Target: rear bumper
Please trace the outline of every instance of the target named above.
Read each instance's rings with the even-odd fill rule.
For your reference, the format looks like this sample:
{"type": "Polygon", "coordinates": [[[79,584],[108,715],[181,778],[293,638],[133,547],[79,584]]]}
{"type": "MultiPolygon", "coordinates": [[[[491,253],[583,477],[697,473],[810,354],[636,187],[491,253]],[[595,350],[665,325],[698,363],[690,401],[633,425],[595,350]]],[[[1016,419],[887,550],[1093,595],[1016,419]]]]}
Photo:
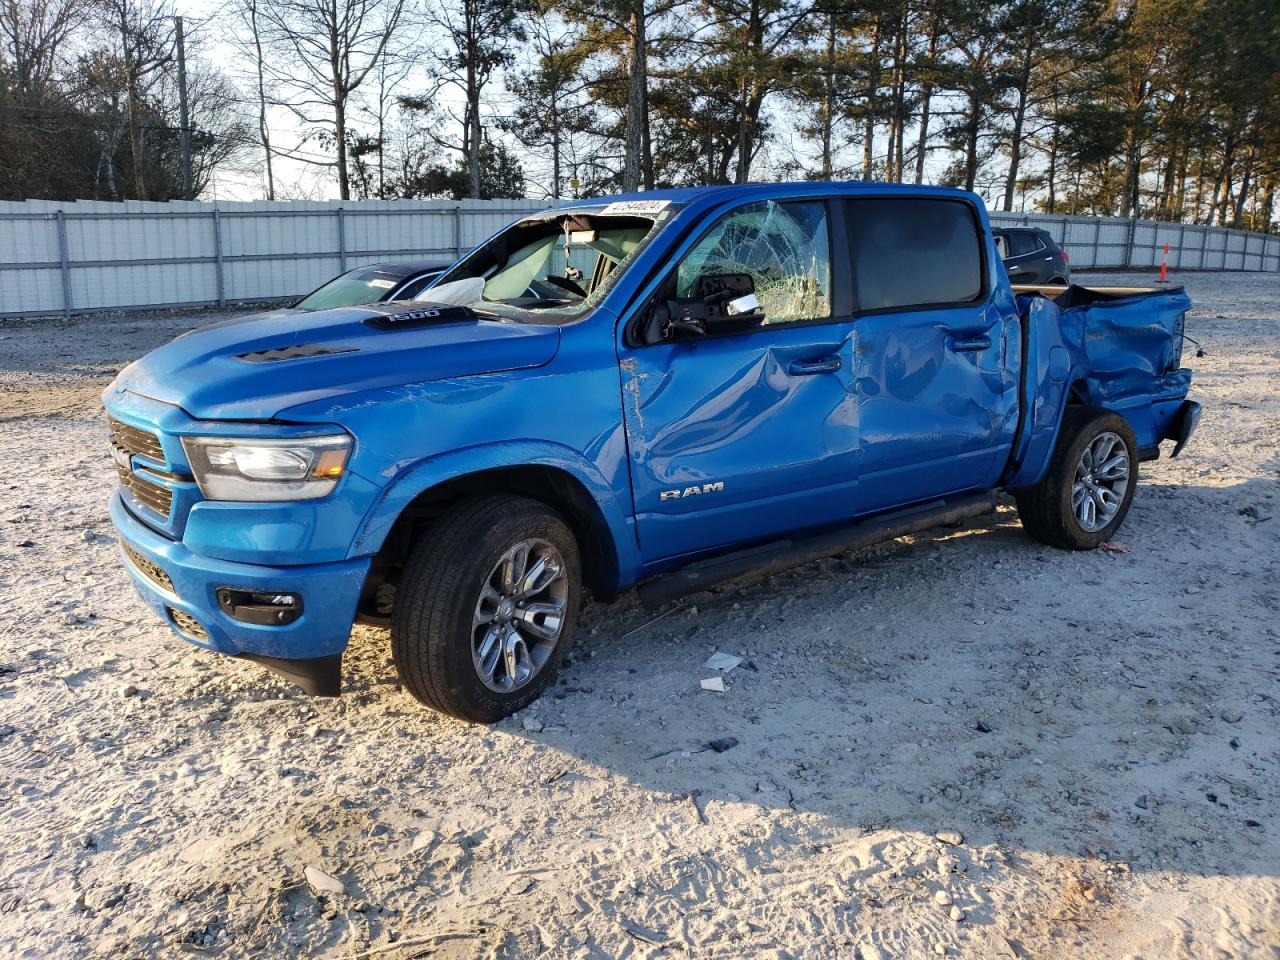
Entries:
{"type": "Polygon", "coordinates": [[[110,501],[110,516],[120,536],[124,564],[141,599],[183,639],[198,646],[225,654],[253,659],[288,676],[313,693],[336,693],[337,668],[346,647],[369,563],[369,558],[300,566],[266,566],[213,559],[193,553],[182,544],[162,536],[133,516],[117,490],[110,501]],[[218,607],[216,591],[221,587],[252,591],[297,593],[303,598],[303,613],[294,622],[281,625],[264,625],[237,621],[218,607]]]}
{"type": "Polygon", "coordinates": [[[1186,400],[1181,405],[1166,427],[1163,439],[1170,439],[1175,441],[1175,446],[1170,457],[1176,457],[1183,449],[1199,424],[1202,413],[1202,406],[1197,402],[1186,400]]]}

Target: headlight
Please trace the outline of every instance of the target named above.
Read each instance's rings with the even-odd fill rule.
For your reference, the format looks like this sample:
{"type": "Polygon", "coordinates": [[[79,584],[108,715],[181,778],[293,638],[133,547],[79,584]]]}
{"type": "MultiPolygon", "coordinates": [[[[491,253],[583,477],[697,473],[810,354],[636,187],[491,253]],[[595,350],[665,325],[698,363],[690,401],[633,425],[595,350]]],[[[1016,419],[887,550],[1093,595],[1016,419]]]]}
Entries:
{"type": "Polygon", "coordinates": [[[183,446],[201,492],[207,499],[237,501],[283,501],[321,498],[332,492],[345,469],[351,446],[351,437],[342,435],[292,439],[261,439],[206,437],[182,437],[183,446]]]}

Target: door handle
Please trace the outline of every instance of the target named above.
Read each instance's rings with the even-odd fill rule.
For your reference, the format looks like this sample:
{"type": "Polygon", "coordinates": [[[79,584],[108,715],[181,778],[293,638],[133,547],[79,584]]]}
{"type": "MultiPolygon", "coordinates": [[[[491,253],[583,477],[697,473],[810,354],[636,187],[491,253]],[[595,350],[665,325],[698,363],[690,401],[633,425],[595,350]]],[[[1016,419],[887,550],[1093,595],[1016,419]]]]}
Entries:
{"type": "Polygon", "coordinates": [[[835,355],[814,359],[790,361],[787,369],[789,374],[793,376],[805,376],[838,371],[842,365],[841,357],[835,355]]]}
{"type": "Polygon", "coordinates": [[[975,352],[990,348],[993,343],[989,335],[953,335],[950,339],[951,348],[958,352],[975,352]]]}

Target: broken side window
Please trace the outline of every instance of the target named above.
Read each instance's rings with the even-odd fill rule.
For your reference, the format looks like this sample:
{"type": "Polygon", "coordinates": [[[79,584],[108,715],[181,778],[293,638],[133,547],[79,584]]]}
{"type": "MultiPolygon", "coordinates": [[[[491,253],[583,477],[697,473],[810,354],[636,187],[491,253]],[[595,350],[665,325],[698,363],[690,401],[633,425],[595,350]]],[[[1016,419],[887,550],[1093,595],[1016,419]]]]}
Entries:
{"type": "Polygon", "coordinates": [[[677,269],[677,298],[692,298],[699,295],[699,278],[710,275],[746,273],[752,277],[756,296],[765,315],[764,323],[782,323],[830,317],[830,252],[826,208],[823,201],[785,202],[765,201],[748,204],[726,215],[690,250],[677,269]]]}

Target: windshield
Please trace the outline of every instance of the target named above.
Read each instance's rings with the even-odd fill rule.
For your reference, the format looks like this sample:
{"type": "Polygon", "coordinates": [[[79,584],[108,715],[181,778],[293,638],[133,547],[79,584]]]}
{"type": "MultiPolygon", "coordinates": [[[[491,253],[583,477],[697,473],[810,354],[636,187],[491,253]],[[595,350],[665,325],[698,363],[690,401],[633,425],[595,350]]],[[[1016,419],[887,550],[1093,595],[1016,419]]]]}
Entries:
{"type": "Polygon", "coordinates": [[[369,304],[381,301],[401,281],[376,269],[368,268],[357,268],[340,275],[306,296],[295,305],[296,309],[312,310],[369,304]]]}
{"type": "Polygon", "coordinates": [[[417,298],[423,302],[462,304],[478,311],[530,322],[559,323],[581,316],[600,300],[637,254],[673,212],[664,201],[645,204],[650,212],[642,213],[630,207],[624,212],[613,211],[620,204],[609,204],[596,211],[590,209],[533,217],[512,226],[481,246],[417,298]]]}

